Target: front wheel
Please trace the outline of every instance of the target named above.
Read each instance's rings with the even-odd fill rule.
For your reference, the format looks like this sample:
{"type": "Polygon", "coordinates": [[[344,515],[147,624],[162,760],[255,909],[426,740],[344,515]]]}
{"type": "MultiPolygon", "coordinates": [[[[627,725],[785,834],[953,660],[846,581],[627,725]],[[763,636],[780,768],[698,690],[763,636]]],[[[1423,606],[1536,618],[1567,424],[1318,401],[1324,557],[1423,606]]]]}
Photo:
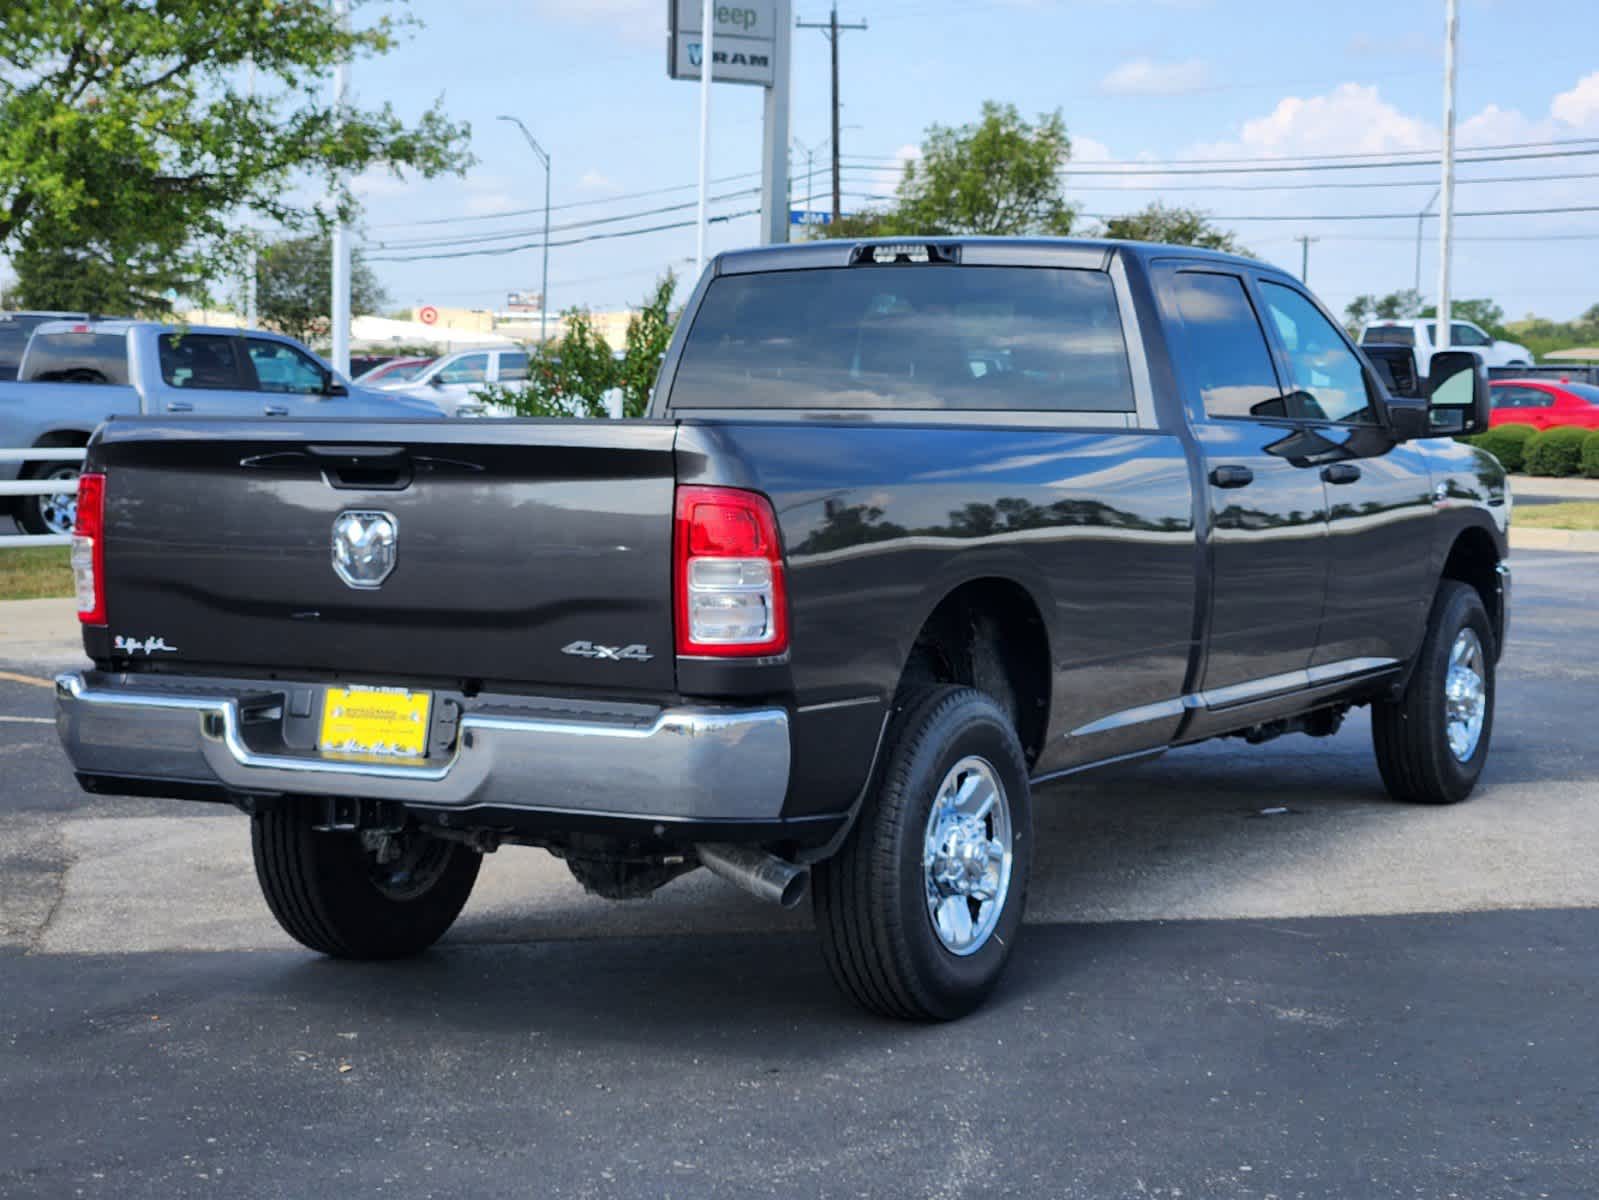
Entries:
{"type": "Polygon", "coordinates": [[[308,814],[290,804],[260,812],[252,817],[252,841],[257,878],[269,907],[283,930],[306,947],[335,958],[388,959],[412,956],[428,948],[448,930],[468,900],[479,870],[482,856],[466,846],[415,831],[377,837],[352,832],[315,830],[308,814]]]}
{"type": "Polygon", "coordinates": [[[1428,629],[1404,695],[1397,700],[1372,704],[1372,729],[1377,761],[1386,788],[1395,800],[1439,804],[1457,803],[1469,797],[1486,762],[1494,717],[1496,645],[1492,626],[1479,594],[1467,584],[1445,579],[1435,599],[1428,629]]]}
{"type": "Polygon", "coordinates": [[[971,688],[939,687],[920,691],[899,705],[885,741],[879,778],[842,850],[815,870],[815,914],[829,968],[840,987],[865,1008],[894,1018],[947,1021],[974,1010],[996,986],[1020,929],[1031,862],[1032,820],[1026,762],[1013,725],[992,698],[971,688]]]}

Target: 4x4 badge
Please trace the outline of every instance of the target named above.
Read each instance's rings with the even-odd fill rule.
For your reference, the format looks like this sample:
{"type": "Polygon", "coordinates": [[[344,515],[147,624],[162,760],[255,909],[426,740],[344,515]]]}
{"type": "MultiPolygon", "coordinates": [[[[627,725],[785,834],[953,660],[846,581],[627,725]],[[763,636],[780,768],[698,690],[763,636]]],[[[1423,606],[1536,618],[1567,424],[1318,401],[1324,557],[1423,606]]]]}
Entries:
{"type": "Polygon", "coordinates": [[[589,641],[575,641],[563,647],[561,653],[591,659],[602,659],[618,661],[634,661],[643,662],[652,660],[654,655],[649,652],[647,646],[642,644],[632,644],[624,647],[600,645],[589,641]]]}

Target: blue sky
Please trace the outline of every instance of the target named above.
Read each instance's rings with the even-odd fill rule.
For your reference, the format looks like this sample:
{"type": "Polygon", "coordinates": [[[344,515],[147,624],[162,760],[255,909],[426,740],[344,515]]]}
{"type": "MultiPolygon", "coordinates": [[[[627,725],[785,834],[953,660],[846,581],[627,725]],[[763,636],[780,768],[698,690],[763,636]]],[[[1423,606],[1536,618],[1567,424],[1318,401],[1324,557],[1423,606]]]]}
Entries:
{"type": "MultiPolygon", "coordinates": [[[[1436,150],[1440,135],[1444,0],[1249,3],[1203,0],[860,0],[840,6],[841,21],[867,20],[871,28],[842,40],[845,153],[888,161],[916,144],[927,124],[971,121],[985,98],[1011,102],[1028,114],[1060,108],[1075,142],[1073,164],[1220,157],[1251,164],[1268,157],[1436,150]]],[[[424,253],[394,243],[511,229],[536,242],[541,215],[494,218],[495,213],[542,204],[543,174],[503,112],[521,117],[554,157],[554,198],[557,225],[693,201],[693,189],[628,201],[624,195],[695,181],[698,88],[665,78],[665,0],[420,0],[409,6],[424,28],[387,58],[358,65],[356,95],[415,114],[441,94],[451,115],[471,123],[477,164],[464,179],[402,182],[381,174],[362,178],[370,256],[424,253]]],[[[1291,216],[1291,221],[1225,220],[1259,256],[1299,270],[1298,234],[1312,235],[1309,283],[1338,310],[1354,295],[1411,286],[1416,218],[1353,222],[1310,219],[1338,214],[1418,212],[1436,185],[1436,167],[1261,175],[1200,173],[1132,181],[1114,175],[1068,177],[1068,196],[1086,213],[1128,212],[1158,195],[1226,217],[1291,216]],[[1240,190],[1262,184],[1295,184],[1292,190],[1240,190]]],[[[1592,0],[1554,0],[1538,5],[1462,0],[1458,113],[1462,146],[1594,138],[1599,151],[1599,27],[1592,0]]],[[[1599,301],[1599,212],[1461,219],[1454,295],[1496,297],[1510,314],[1567,318],[1599,301]]],[[[683,229],[551,250],[551,302],[616,308],[636,300],[667,265],[688,271],[695,231],[683,229]]],[[[538,251],[470,258],[376,264],[394,304],[501,306],[506,291],[539,286],[538,251]]],[[[1594,176],[1461,185],[1459,210],[1599,205],[1599,154],[1462,166],[1461,178],[1543,175],[1594,176]]],[[[719,85],[713,108],[713,177],[756,171],[761,139],[760,89],[719,85]]],[[[795,40],[793,136],[811,146],[827,137],[827,43],[819,33],[800,31],[795,40]]],[[[748,244],[757,237],[754,217],[715,226],[713,249],[748,244]]],[[[1427,222],[1422,291],[1434,291],[1436,222],[1427,222]]],[[[893,175],[859,171],[845,186],[883,192],[893,175]]],[[[597,230],[688,219],[688,208],[597,230]]],[[[827,4],[796,0],[797,16],[824,19],[827,4]]],[[[722,210],[754,206],[736,196],[722,210]]]]}

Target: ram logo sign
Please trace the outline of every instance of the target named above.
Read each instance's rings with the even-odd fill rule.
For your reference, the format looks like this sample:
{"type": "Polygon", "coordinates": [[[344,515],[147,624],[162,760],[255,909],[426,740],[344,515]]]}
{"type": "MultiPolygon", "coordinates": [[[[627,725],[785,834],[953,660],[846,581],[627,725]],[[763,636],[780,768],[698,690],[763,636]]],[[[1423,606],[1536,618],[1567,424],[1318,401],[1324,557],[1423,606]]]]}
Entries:
{"type": "Polygon", "coordinates": [[[378,511],[345,511],[335,520],[332,530],[332,563],[334,571],[347,586],[361,591],[379,588],[394,569],[397,559],[398,522],[392,514],[378,511]]]}
{"type": "MultiPolygon", "coordinates": [[[[774,44],[776,33],[776,6],[773,0],[718,0],[713,6],[713,81],[772,87],[775,81],[774,44]]],[[[699,80],[705,60],[701,0],[670,0],[669,76],[676,79],[699,80]]]]}

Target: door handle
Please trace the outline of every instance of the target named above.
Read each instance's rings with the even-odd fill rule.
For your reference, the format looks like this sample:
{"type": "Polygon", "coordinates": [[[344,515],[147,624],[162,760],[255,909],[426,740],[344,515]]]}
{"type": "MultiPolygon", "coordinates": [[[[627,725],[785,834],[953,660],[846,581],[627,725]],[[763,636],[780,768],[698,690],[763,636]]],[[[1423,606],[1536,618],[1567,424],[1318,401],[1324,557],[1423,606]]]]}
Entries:
{"type": "Polygon", "coordinates": [[[1361,467],[1351,463],[1335,463],[1324,468],[1321,473],[1321,478],[1329,484],[1338,485],[1353,483],[1362,477],[1361,467]]]}
{"type": "Polygon", "coordinates": [[[275,404],[266,404],[263,410],[265,416],[285,416],[289,415],[289,410],[286,406],[275,404]]]}
{"type": "Polygon", "coordinates": [[[1213,468],[1209,477],[1212,484],[1219,488],[1228,489],[1239,488],[1249,485],[1254,479],[1253,471],[1248,467],[1237,465],[1223,465],[1213,468]]]}
{"type": "Polygon", "coordinates": [[[166,408],[167,412],[180,413],[193,412],[193,404],[188,402],[178,401],[172,401],[167,403],[166,408]]]}

